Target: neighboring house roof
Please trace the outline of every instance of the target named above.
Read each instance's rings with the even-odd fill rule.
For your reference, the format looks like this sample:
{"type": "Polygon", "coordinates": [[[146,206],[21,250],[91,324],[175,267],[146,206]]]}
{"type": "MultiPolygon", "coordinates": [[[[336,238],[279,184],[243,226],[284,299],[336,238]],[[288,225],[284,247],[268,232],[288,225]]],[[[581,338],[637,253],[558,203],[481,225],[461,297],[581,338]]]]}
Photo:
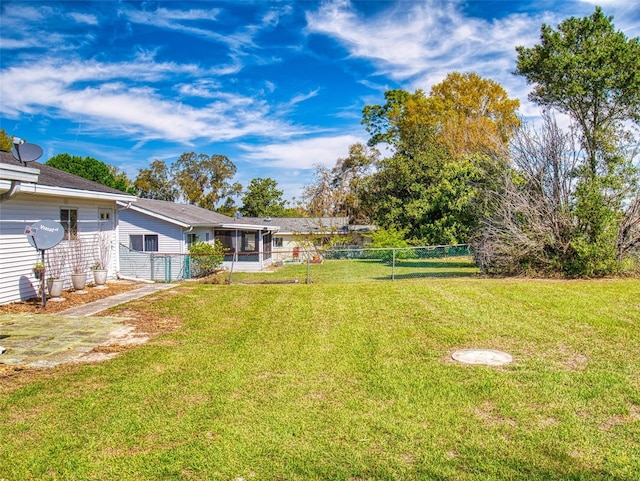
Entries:
{"type": "Polygon", "coordinates": [[[156,200],[139,198],[135,204],[130,206],[131,209],[184,227],[199,226],[216,226],[222,224],[233,222],[233,218],[194,205],[177,203],[169,201],[156,200]]]}
{"type": "Polygon", "coordinates": [[[193,205],[166,201],[140,198],[135,204],[129,205],[125,202],[119,202],[119,205],[144,214],[179,226],[183,228],[198,227],[214,227],[228,229],[259,230],[277,230],[277,227],[273,226],[254,225],[246,222],[240,222],[233,218],[216,212],[193,205]]]}
{"type": "MultiPolygon", "coordinates": [[[[20,192],[36,193],[51,195],[74,195],[84,197],[96,197],[105,198],[120,199],[130,201],[135,201],[136,197],[123,192],[83,178],[38,162],[29,162],[26,166],[32,169],[36,169],[40,171],[37,183],[26,182],[21,184],[20,188],[20,192]]],[[[13,158],[12,154],[8,152],[0,151],[0,163],[15,166],[22,166],[23,164],[13,158]]]]}
{"type": "Polygon", "coordinates": [[[263,218],[253,217],[243,217],[241,222],[247,222],[252,224],[268,226],[279,226],[279,234],[294,233],[345,233],[349,232],[350,228],[347,217],[267,217],[263,218]]]}

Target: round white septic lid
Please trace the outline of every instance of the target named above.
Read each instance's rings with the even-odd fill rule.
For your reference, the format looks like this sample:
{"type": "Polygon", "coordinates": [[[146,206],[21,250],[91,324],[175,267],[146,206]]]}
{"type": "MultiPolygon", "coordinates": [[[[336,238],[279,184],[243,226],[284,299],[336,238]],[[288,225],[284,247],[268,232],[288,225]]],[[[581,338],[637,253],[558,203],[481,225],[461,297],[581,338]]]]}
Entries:
{"type": "Polygon", "coordinates": [[[467,364],[478,364],[496,366],[512,363],[513,359],[511,355],[501,351],[486,349],[465,349],[456,351],[452,355],[453,359],[459,362],[467,364]]]}

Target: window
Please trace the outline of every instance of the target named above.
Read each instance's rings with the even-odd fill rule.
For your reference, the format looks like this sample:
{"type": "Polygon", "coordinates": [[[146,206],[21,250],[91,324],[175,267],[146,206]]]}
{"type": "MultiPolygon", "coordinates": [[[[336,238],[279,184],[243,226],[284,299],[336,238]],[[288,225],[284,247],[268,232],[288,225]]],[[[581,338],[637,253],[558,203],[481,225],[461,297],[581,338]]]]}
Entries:
{"type": "Polygon", "coordinates": [[[205,234],[205,241],[208,242],[210,241],[210,234],[211,233],[207,232],[205,234]]]}
{"type": "Polygon", "coordinates": [[[273,240],[273,246],[276,247],[283,247],[283,238],[281,237],[274,237],[273,240]]]}
{"type": "Polygon", "coordinates": [[[64,229],[64,240],[77,240],[78,228],[78,214],[77,209],[61,208],[60,211],[60,222],[64,229]]]}
{"type": "Polygon", "coordinates": [[[111,209],[99,209],[99,220],[102,222],[111,220],[112,213],[111,209]]]}
{"type": "Polygon", "coordinates": [[[190,233],[188,234],[186,234],[186,242],[187,246],[189,246],[195,243],[199,242],[200,239],[198,234],[190,233]]]}
{"type": "Polygon", "coordinates": [[[257,252],[257,238],[258,234],[253,232],[242,232],[242,252],[257,252]]]}
{"type": "Polygon", "coordinates": [[[129,244],[130,249],[135,251],[154,252],[158,252],[158,235],[130,235],[129,238],[130,241],[129,244]]]}
{"type": "Polygon", "coordinates": [[[157,252],[158,250],[158,235],[145,235],[144,238],[144,243],[145,251],[148,252],[157,252]]]}

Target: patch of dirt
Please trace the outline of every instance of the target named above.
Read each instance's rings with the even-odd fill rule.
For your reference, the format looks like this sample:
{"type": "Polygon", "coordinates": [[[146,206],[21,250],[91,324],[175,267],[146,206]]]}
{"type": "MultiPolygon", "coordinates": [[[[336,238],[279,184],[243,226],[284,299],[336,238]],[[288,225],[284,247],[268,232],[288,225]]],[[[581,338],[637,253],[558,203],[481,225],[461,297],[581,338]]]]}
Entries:
{"type": "Polygon", "coordinates": [[[635,421],[640,420],[640,406],[631,405],[629,414],[622,416],[615,416],[609,419],[604,423],[600,425],[600,430],[604,431],[608,431],[612,429],[617,425],[635,421]]]}
{"type": "Polygon", "coordinates": [[[119,281],[115,282],[108,282],[105,288],[98,288],[89,286],[84,289],[84,294],[72,290],[63,292],[61,297],[66,300],[62,301],[54,301],[48,299],[44,308],[42,306],[42,298],[36,298],[26,301],[0,305],[0,315],[5,314],[48,314],[57,313],[75,307],[141,287],[141,284],[125,281],[119,281]]]}

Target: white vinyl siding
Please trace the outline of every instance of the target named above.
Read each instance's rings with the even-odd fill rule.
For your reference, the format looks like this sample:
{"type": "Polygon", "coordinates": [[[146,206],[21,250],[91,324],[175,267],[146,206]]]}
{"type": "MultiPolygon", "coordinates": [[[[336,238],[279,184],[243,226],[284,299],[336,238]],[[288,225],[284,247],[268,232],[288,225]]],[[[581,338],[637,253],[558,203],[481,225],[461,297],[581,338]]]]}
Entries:
{"type": "Polygon", "coordinates": [[[157,252],[169,254],[181,254],[185,252],[183,237],[183,229],[179,226],[155,218],[130,209],[125,209],[119,212],[119,223],[120,237],[125,244],[129,247],[128,243],[131,235],[158,235],[158,248],[157,252]]]}
{"type": "MultiPolygon", "coordinates": [[[[77,210],[78,237],[88,242],[94,242],[98,227],[98,208],[112,208],[114,201],[73,199],[73,204],[65,202],[65,198],[41,196],[27,193],[20,193],[10,199],[0,203],[0,279],[0,304],[30,299],[38,295],[38,283],[32,272],[33,265],[40,260],[39,251],[30,245],[25,234],[25,227],[46,219],[61,222],[60,213],[62,208],[72,208],[77,210]]],[[[109,270],[111,275],[117,269],[116,231],[110,230],[114,247],[109,270]]],[[[70,277],[67,272],[65,278],[65,288],[70,288],[70,277]]],[[[68,241],[62,240],[63,245],[68,241]]]]}

